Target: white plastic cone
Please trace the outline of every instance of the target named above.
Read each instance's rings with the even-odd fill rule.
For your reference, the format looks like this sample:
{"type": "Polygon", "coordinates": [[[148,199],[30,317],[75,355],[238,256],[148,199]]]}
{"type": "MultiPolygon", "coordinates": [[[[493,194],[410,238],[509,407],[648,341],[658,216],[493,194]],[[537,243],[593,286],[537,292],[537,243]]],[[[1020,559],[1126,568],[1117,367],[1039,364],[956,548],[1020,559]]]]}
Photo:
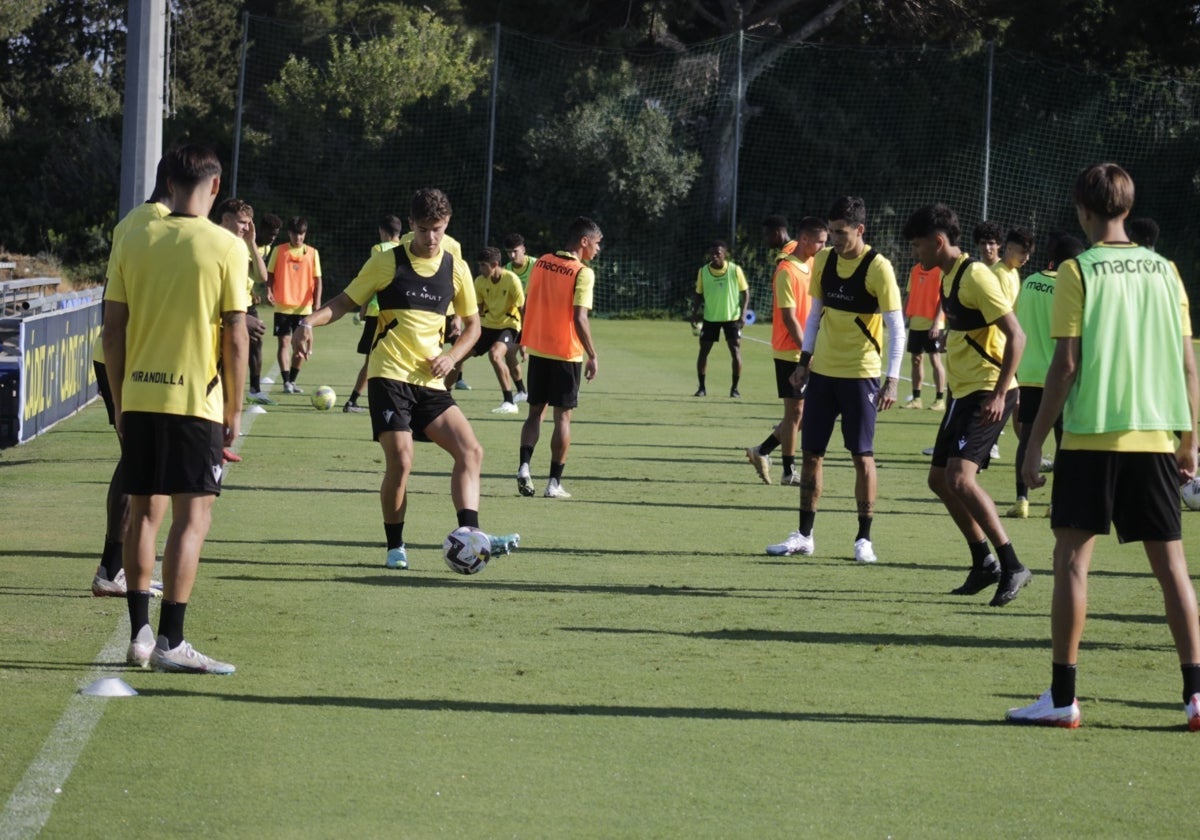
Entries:
{"type": "Polygon", "coordinates": [[[93,696],[108,697],[122,697],[135,696],[139,693],[118,677],[106,677],[98,679],[85,688],[81,690],[81,694],[93,696]]]}

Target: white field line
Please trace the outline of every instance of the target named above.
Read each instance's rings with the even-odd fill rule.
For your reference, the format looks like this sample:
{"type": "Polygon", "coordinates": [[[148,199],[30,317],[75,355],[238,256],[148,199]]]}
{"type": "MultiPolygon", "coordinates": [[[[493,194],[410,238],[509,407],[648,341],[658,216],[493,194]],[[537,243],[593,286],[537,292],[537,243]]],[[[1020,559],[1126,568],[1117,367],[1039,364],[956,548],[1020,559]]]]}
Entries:
{"type": "MultiPolygon", "coordinates": [[[[74,767],[104,711],[108,698],[86,695],[79,692],[111,670],[114,662],[123,662],[128,643],[128,630],[122,619],[94,660],[92,670],[84,676],[59,719],[38,753],[13,791],[0,814],[0,840],[37,837],[48,820],[57,796],[61,794],[74,767]]],[[[237,452],[258,415],[243,414],[242,436],[230,448],[237,452]]],[[[277,365],[267,375],[277,377],[277,365]]]]}

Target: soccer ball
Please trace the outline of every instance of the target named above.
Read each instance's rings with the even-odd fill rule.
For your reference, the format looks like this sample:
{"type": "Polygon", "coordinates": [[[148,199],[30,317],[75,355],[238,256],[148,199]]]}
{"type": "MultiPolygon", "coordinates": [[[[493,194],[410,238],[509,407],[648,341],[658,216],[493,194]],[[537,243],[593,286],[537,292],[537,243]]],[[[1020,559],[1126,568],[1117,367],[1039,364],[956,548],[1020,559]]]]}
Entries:
{"type": "Polygon", "coordinates": [[[1182,498],[1184,503],[1188,509],[1193,511],[1200,510],[1200,478],[1195,478],[1187,482],[1182,486],[1181,491],[1182,498]]]}
{"type": "Polygon", "coordinates": [[[447,565],[452,571],[466,575],[476,574],[486,566],[491,556],[491,542],[489,536],[476,527],[458,527],[446,537],[443,543],[443,556],[447,565]]]}
{"type": "Polygon", "coordinates": [[[329,386],[323,385],[315,390],[311,397],[311,402],[314,408],[324,411],[331,409],[335,405],[337,398],[336,392],[329,386]]]}

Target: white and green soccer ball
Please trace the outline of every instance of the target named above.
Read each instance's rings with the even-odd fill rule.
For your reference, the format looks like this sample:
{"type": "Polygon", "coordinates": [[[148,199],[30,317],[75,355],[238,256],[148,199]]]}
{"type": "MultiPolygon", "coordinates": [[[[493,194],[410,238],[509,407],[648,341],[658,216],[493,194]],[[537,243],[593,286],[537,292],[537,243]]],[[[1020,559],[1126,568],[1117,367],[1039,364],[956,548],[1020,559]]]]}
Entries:
{"type": "Polygon", "coordinates": [[[336,393],[332,387],[326,385],[322,385],[315,390],[311,397],[311,402],[314,408],[323,411],[330,410],[336,403],[337,397],[336,393]]]}
{"type": "Polygon", "coordinates": [[[443,541],[443,556],[447,566],[453,571],[465,575],[474,575],[486,566],[491,556],[491,541],[489,536],[478,528],[464,526],[455,529],[443,541]]]}

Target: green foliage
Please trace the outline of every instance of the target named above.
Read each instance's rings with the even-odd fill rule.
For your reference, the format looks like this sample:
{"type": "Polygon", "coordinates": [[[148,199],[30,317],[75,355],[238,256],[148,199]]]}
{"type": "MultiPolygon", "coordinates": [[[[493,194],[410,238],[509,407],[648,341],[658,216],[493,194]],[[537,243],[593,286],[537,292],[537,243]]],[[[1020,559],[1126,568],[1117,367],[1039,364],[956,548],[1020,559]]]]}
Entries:
{"type": "Polygon", "coordinates": [[[539,125],[526,133],[525,155],[534,176],[546,183],[570,184],[597,197],[610,217],[620,216],[629,226],[660,221],[667,211],[686,197],[698,177],[701,160],[697,152],[684,148],[676,134],[676,124],[659,102],[649,98],[641,89],[628,62],[622,62],[615,72],[602,73],[593,68],[585,69],[568,88],[561,112],[543,115],[539,125]]]}
{"type": "Polygon", "coordinates": [[[321,67],[304,57],[291,56],[281,70],[278,81],[267,86],[267,94],[281,112],[301,114],[306,122],[316,115],[326,114],[356,125],[365,139],[376,144],[395,134],[404,126],[404,109],[426,98],[448,106],[459,104],[473,94],[487,77],[488,62],[476,57],[477,43],[469,32],[453,28],[427,11],[412,11],[395,21],[392,33],[360,41],[348,36],[332,36],[329,40],[329,58],[321,67]]]}

